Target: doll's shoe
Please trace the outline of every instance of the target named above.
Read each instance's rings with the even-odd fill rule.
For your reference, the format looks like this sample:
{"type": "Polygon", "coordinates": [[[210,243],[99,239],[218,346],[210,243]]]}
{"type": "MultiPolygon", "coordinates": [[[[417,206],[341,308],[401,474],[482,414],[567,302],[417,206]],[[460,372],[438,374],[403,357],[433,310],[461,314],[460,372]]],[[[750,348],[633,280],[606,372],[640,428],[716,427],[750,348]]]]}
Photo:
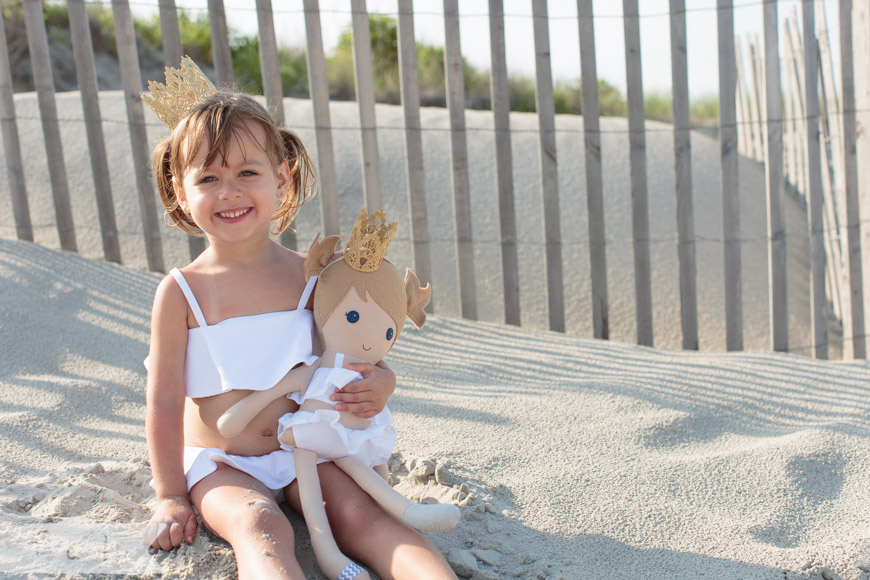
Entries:
{"type": "Polygon", "coordinates": [[[453,529],[457,524],[460,518],[460,511],[458,507],[450,504],[411,504],[405,510],[402,518],[405,523],[421,531],[447,531],[453,529]]]}
{"type": "Polygon", "coordinates": [[[338,576],[336,580],[370,580],[368,573],[361,566],[354,562],[352,562],[346,566],[338,576]]]}

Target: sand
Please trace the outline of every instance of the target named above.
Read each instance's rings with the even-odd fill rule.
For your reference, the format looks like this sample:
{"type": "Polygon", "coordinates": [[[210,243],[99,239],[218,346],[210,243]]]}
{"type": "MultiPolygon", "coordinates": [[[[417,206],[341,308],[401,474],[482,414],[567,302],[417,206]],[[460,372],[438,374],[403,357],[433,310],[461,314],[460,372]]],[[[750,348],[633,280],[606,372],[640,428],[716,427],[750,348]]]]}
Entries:
{"type": "MultiPolygon", "coordinates": [[[[802,356],[761,352],[705,353],[660,350],[435,315],[421,332],[407,331],[388,357],[400,384],[390,403],[400,435],[392,465],[399,489],[416,499],[435,498],[461,506],[462,520],[453,531],[428,534],[462,577],[477,579],[563,579],[714,578],[722,580],[826,579],[863,580],[870,578],[870,362],[817,361],[802,356]]],[[[150,303],[160,275],[23,242],[0,240],[0,553],[0,578],[234,578],[235,568],[228,545],[201,529],[194,544],[167,554],[148,551],[139,538],[153,502],[144,436],[144,391],[150,303]]],[[[300,518],[290,513],[298,534],[297,553],[310,578],[319,578],[300,518]]]]}

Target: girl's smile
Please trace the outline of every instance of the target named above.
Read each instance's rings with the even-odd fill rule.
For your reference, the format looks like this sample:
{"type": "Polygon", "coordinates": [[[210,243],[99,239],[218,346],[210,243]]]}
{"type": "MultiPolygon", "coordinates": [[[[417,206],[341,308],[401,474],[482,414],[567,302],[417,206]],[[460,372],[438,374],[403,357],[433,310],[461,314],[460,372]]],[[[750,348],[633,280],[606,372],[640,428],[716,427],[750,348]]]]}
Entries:
{"type": "Polygon", "coordinates": [[[250,207],[242,209],[226,210],[217,213],[216,215],[222,219],[230,223],[235,223],[242,220],[246,216],[250,213],[251,209],[250,207]]]}

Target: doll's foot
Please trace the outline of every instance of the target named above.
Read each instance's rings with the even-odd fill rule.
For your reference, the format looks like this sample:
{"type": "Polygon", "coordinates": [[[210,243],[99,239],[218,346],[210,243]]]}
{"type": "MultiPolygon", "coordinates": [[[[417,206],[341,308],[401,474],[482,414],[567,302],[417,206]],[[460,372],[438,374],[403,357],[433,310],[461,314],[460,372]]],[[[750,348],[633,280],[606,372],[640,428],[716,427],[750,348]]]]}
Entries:
{"type": "Polygon", "coordinates": [[[447,531],[453,529],[457,524],[460,518],[460,511],[458,507],[450,504],[411,504],[405,510],[402,518],[405,523],[421,531],[447,531]]]}
{"type": "Polygon", "coordinates": [[[346,566],[338,576],[336,580],[370,580],[369,574],[359,565],[354,562],[352,562],[346,566]]]}

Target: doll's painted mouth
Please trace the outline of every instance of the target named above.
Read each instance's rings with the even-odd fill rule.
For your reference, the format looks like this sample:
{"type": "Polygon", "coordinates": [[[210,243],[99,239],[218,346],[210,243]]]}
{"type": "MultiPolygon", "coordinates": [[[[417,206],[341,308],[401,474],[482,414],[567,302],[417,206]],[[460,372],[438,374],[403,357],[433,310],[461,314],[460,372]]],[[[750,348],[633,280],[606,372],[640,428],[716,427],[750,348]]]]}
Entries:
{"type": "Polygon", "coordinates": [[[368,351],[371,350],[371,347],[367,347],[364,343],[362,346],[362,347],[364,351],[368,351]]]}

